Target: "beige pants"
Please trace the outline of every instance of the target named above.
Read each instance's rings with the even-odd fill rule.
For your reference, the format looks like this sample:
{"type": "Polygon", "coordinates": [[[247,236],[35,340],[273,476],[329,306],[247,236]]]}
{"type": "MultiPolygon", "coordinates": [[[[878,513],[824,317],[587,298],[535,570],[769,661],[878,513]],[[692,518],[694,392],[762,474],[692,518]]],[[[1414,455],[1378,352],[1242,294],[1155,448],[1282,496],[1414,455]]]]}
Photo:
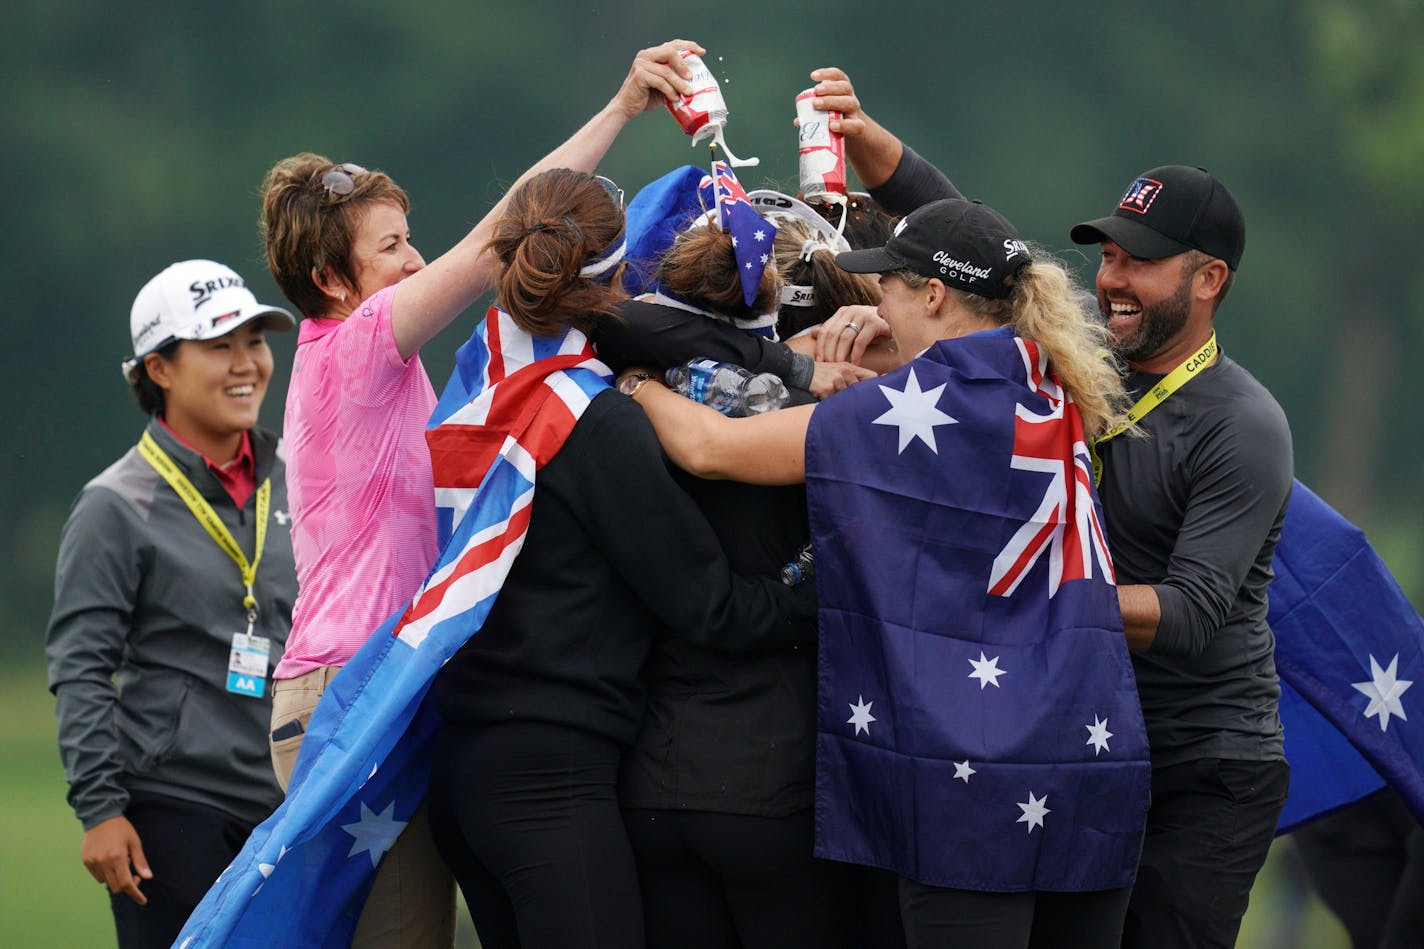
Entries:
{"type": "MultiPolygon", "coordinates": [[[[448,949],[454,945],[455,907],[453,878],[437,852],[428,824],[426,805],[422,803],[392,848],[384,856],[352,939],[352,949],[383,949],[390,946],[411,949],[448,949]]],[[[320,696],[341,667],[325,667],[292,679],[275,680],[273,692],[272,730],[297,719],[305,730],[320,696]]],[[[292,775],[304,732],[271,744],[272,761],[278,781],[284,792],[292,775]]]]}

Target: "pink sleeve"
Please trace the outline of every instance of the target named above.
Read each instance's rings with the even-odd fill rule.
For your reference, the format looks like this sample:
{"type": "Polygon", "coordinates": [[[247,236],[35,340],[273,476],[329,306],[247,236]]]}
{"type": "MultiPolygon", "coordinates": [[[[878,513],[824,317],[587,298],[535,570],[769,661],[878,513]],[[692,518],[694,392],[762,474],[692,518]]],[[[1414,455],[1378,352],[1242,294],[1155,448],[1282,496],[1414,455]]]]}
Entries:
{"type": "Polygon", "coordinates": [[[387,401],[407,370],[408,363],[401,358],[395,341],[391,322],[392,304],[395,289],[394,284],[374,294],[356,307],[335,333],[330,356],[337,365],[333,367],[343,382],[344,396],[363,406],[381,405],[387,401]]]}

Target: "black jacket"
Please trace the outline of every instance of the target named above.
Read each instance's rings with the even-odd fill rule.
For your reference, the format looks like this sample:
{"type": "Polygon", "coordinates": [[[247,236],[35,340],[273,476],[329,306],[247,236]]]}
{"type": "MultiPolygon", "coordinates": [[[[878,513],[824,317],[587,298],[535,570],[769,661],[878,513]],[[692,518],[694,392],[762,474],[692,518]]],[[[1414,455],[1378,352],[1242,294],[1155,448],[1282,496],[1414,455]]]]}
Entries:
{"type": "Polygon", "coordinates": [[[774,578],[744,579],[733,574],[710,526],[689,497],[673,481],[646,415],[628,398],[609,390],[595,397],[558,453],[538,474],[527,538],[484,626],[449,660],[434,685],[438,709],[451,722],[472,724],[530,720],[569,725],[631,745],[643,720],[643,686],[638,674],[661,628],[707,647],[728,650],[779,648],[806,641],[816,605],[811,583],[790,589],[774,578]]]}

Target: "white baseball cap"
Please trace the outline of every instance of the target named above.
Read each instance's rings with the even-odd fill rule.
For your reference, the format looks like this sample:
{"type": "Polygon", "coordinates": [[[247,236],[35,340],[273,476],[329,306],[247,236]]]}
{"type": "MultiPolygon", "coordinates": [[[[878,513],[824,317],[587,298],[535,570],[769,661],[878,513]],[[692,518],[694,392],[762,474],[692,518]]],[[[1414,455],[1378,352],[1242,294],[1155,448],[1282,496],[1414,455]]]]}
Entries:
{"type": "Polygon", "coordinates": [[[790,195],[775,190],[761,189],[748,192],[748,199],[759,212],[775,224],[778,216],[797,219],[808,225],[811,230],[835,252],[847,251],[852,248],[838,229],[803,201],[790,195]]]}
{"type": "Polygon", "coordinates": [[[144,356],[175,340],[208,340],[223,336],[255,319],[264,319],[266,329],[289,332],[297,323],[288,310],[259,303],[239,275],[225,265],[210,260],[196,259],[172,264],[146,283],[134,300],[130,317],[133,355],[123,361],[125,378],[144,356]]]}

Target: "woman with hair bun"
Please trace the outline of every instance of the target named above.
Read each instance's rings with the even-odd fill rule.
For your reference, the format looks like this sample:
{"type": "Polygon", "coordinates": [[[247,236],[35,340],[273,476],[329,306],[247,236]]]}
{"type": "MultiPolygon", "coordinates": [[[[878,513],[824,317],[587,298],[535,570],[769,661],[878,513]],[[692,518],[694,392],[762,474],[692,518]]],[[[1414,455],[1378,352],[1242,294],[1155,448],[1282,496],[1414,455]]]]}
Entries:
{"type": "MultiPolygon", "coordinates": [[[[406,194],[387,174],[305,152],[276,163],[263,184],[262,231],[272,277],[303,315],[285,416],[294,546],[300,589],[286,652],[276,671],[271,730],[272,762],[285,789],[312,713],[331,680],[385,618],[406,605],[430,570],[438,553],[434,487],[424,428],[437,402],[418,351],[487,290],[498,265],[490,244],[506,206],[502,201],[457,244],[427,266],[411,242],[406,194]]],[[[435,947],[453,944],[454,889],[430,837],[422,809],[398,819],[411,821],[384,859],[356,929],[354,945],[435,947]]],[[[638,52],[618,93],[580,131],[527,172],[521,182],[552,166],[593,169],[628,120],[687,89],[683,51],[702,51],[695,43],[677,40],[638,52]]]]}
{"type": "MultiPolygon", "coordinates": [[[[812,859],[816,650],[803,646],[738,655],[669,636],[658,640],[643,670],[649,709],[637,743],[625,758],[619,792],[638,865],[649,947],[852,947],[861,925],[869,945],[893,947],[897,920],[869,920],[863,893],[878,886],[857,868],[812,859]]],[[[733,362],[741,352],[786,348],[760,337],[771,314],[778,334],[787,335],[786,320],[813,305],[834,313],[837,300],[858,304],[879,302],[874,278],[842,272],[834,265],[834,228],[813,223],[814,211],[786,196],[759,190],[748,198],[776,228],[769,260],[751,304],[746,300],[731,234],[702,217],[678,232],[655,266],[656,301],[623,306],[619,323],[599,330],[599,353],[638,358],[662,368],[707,355],[733,362]],[[655,319],[684,324],[677,335],[657,327],[655,319]],[[797,205],[806,218],[785,210],[797,205]]],[[[696,478],[680,471],[673,474],[710,521],[735,571],[752,574],[775,571],[809,536],[803,487],[770,487],[696,478]]],[[[796,405],[815,399],[786,378],[796,405]]]]}
{"type": "MultiPolygon", "coordinates": [[[[744,579],[733,574],[712,530],[668,472],[646,418],[626,396],[613,390],[587,339],[623,302],[624,217],[617,189],[585,172],[554,168],[511,191],[492,231],[491,247],[500,264],[496,303],[470,347],[496,340],[501,354],[536,354],[490,374],[489,397],[496,405],[500,385],[541,394],[527,438],[539,448],[526,536],[484,624],[444,665],[432,689],[445,725],[438,741],[429,797],[432,831],[463,892],[484,947],[643,946],[644,930],[637,875],[617,799],[618,764],[642,725],[644,695],[638,673],[662,630],[708,647],[728,650],[774,648],[811,641],[814,594],[806,583],[792,588],[771,577],[744,579]],[[577,398],[553,397],[569,390],[571,371],[581,380],[577,398]]],[[[481,484],[486,470],[469,470],[471,450],[431,441],[437,483],[481,484]]],[[[469,426],[470,448],[487,435],[481,426],[469,426]]]]}
{"type": "Polygon", "coordinates": [[[696,182],[701,170],[689,166],[669,173],[640,192],[629,209],[629,222],[638,224],[630,241],[631,275],[625,283],[637,296],[619,306],[619,319],[602,324],[594,341],[600,357],[617,371],[636,364],[669,368],[693,358],[708,358],[737,365],[751,372],[775,374],[791,391],[795,403],[825,397],[874,372],[840,361],[813,359],[813,340],[788,345],[788,321],[799,327],[807,318],[802,309],[810,302],[818,315],[821,307],[879,302],[879,291],[872,279],[838,272],[824,260],[833,257],[834,230],[803,203],[778,192],[754,191],[748,197],[764,217],[780,226],[784,219],[806,224],[772,240],[773,261],[762,271],[753,302],[746,302],[731,235],[716,226],[707,226],[708,214],[697,210],[696,182]],[[793,263],[813,236],[823,256],[812,270],[793,263]],[[796,206],[794,216],[781,211],[796,206]],[[795,280],[811,280],[793,287],[795,280]]]}
{"type": "Polygon", "coordinates": [[[785,282],[778,318],[778,333],[782,338],[791,339],[821,324],[844,306],[877,306],[881,296],[877,283],[866,275],[848,273],[835,265],[835,254],[850,247],[832,245],[825,233],[802,218],[787,215],[774,218],[779,229],[773,244],[773,259],[785,282]]]}

